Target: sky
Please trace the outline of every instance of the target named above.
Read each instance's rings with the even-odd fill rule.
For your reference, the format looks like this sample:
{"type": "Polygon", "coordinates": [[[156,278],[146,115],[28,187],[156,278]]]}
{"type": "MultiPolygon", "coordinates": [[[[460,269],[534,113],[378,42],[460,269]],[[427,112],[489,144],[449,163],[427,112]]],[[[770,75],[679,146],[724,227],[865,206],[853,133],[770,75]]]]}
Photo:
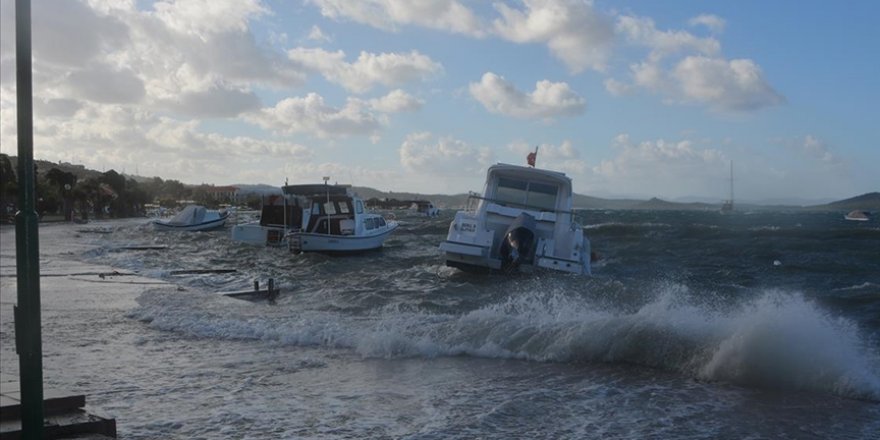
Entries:
{"type": "MultiPolygon", "coordinates": [[[[325,175],[335,182],[426,194],[480,191],[488,166],[498,162],[526,165],[526,154],[538,148],[537,167],[566,172],[578,193],[603,197],[700,198],[719,201],[728,197],[730,163],[734,168],[737,200],[840,199],[880,189],[880,26],[880,1],[648,1],[530,0],[512,1],[420,0],[158,0],[32,0],[35,158],[192,183],[247,184],[320,183],[325,175]]],[[[17,155],[14,0],[0,0],[0,152],[17,155]]]]}

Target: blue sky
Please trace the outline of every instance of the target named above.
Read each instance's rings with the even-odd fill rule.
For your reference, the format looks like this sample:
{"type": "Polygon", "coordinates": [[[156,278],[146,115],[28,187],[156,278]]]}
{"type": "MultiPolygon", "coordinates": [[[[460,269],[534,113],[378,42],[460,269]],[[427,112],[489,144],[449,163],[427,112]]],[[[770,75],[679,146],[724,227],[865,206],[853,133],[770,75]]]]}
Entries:
{"type": "MultiPolygon", "coordinates": [[[[874,22],[880,14],[878,2],[758,1],[632,1],[526,0],[521,1],[403,0],[212,1],[33,0],[35,129],[35,157],[201,184],[320,182],[323,175],[341,183],[431,194],[479,190],[487,167],[496,162],[524,164],[527,152],[539,146],[538,166],[567,172],[579,193],[603,196],[726,198],[728,165],[735,164],[737,198],[755,200],[781,198],[834,199],[880,190],[880,134],[876,104],[880,99],[880,32],[874,22]]],[[[15,155],[14,0],[1,0],[0,44],[0,150],[15,155]]]]}

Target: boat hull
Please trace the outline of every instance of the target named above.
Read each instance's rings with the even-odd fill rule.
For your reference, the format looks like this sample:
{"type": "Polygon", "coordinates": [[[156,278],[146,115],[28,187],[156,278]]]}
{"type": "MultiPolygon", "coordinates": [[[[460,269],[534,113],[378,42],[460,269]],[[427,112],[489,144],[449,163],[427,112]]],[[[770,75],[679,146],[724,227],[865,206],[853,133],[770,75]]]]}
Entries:
{"type": "Polygon", "coordinates": [[[159,220],[153,220],[152,222],[153,226],[156,231],[207,231],[217,229],[224,227],[228,217],[228,213],[226,213],[219,218],[195,224],[177,225],[159,220]]]}
{"type": "Polygon", "coordinates": [[[233,226],[231,230],[231,239],[235,241],[257,246],[279,246],[284,244],[283,239],[285,232],[283,227],[262,226],[258,223],[253,223],[241,224],[233,226]]]}
{"type": "Polygon", "coordinates": [[[362,252],[381,248],[387,238],[398,226],[396,223],[390,223],[388,227],[382,231],[378,233],[365,236],[349,235],[334,235],[313,233],[295,232],[288,234],[287,238],[290,249],[295,252],[314,252],[343,253],[362,252]]]}

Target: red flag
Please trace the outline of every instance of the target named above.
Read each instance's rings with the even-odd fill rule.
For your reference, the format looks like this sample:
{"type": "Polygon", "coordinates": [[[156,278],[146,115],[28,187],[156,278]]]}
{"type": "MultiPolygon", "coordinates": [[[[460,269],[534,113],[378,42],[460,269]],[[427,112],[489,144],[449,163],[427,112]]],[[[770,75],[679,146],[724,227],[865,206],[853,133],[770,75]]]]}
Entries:
{"type": "Polygon", "coordinates": [[[534,167],[535,165],[536,160],[537,150],[534,152],[530,152],[527,156],[527,162],[529,166],[534,167]]]}

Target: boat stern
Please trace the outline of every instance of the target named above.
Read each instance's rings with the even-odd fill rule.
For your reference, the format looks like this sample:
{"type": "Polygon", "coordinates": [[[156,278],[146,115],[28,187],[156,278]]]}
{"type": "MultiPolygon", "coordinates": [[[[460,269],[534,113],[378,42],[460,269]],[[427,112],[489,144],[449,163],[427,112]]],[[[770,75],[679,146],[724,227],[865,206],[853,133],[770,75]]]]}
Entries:
{"type": "Polygon", "coordinates": [[[463,268],[470,267],[483,267],[495,269],[501,269],[501,261],[490,257],[495,235],[484,227],[476,216],[467,212],[458,212],[450,225],[446,241],[440,244],[439,248],[444,254],[445,262],[447,266],[463,268]]]}

